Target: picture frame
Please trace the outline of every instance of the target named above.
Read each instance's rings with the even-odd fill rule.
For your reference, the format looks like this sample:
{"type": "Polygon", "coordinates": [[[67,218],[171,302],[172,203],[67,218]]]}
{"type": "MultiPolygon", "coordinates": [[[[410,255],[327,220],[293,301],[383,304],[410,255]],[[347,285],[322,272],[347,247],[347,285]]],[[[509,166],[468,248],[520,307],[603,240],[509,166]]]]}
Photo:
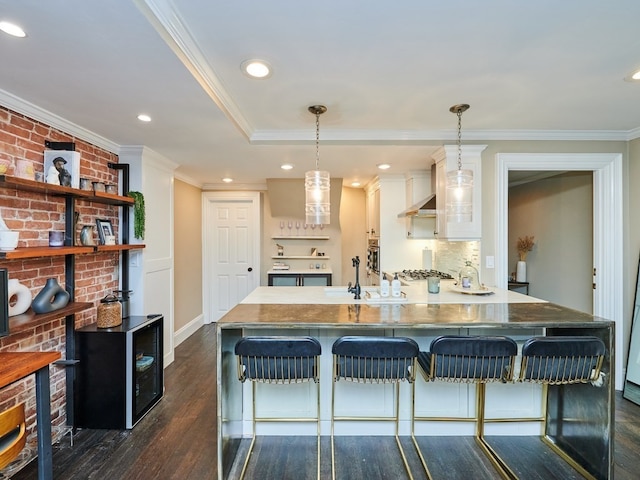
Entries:
{"type": "Polygon", "coordinates": [[[79,188],[80,176],[80,153],[75,151],[57,150],[44,150],[44,172],[45,182],[53,184],[60,185],[60,181],[57,177],[57,172],[54,165],[54,160],[61,156],[65,162],[64,167],[71,176],[71,188],[79,188]]]}
{"type": "Polygon", "coordinates": [[[106,245],[106,236],[113,236],[114,232],[112,224],[110,220],[106,219],[96,219],[96,223],[99,237],[99,241],[101,245],[106,245]]]}

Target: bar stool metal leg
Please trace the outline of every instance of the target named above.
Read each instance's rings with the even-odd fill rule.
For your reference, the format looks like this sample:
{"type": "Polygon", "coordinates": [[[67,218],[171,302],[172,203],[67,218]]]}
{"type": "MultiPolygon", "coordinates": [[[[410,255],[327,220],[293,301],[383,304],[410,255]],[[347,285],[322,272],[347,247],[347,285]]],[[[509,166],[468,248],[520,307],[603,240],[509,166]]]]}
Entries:
{"type": "Polygon", "coordinates": [[[336,421],[393,421],[395,425],[395,439],[408,476],[412,480],[414,479],[399,437],[399,417],[400,383],[404,381],[413,382],[415,373],[415,359],[419,350],[416,342],[409,338],[393,337],[348,336],[339,338],[334,344],[332,350],[334,360],[333,371],[331,417],[331,443],[332,465],[332,480],[336,479],[335,450],[334,438],[336,421]],[[336,416],[335,412],[336,394],[336,385],[339,380],[343,380],[360,383],[381,384],[393,384],[395,388],[395,396],[393,416],[336,416]]]}
{"type": "Polygon", "coordinates": [[[437,380],[449,382],[474,384],[476,389],[476,414],[472,417],[439,417],[417,416],[415,410],[415,384],[412,411],[412,423],[411,434],[414,445],[426,474],[430,480],[432,477],[415,435],[415,423],[421,421],[458,421],[475,423],[475,440],[501,475],[508,480],[517,478],[507,465],[487,443],[484,438],[486,386],[487,382],[502,382],[511,381],[513,377],[513,366],[517,351],[517,345],[513,340],[506,337],[468,336],[447,335],[438,337],[432,341],[429,352],[420,352],[418,356],[418,364],[423,377],[428,382],[437,380]]]}
{"type": "Polygon", "coordinates": [[[317,340],[309,337],[245,337],[238,341],[235,347],[235,353],[237,357],[238,379],[242,382],[249,380],[252,384],[252,439],[243,466],[240,476],[241,480],[245,476],[256,440],[257,422],[316,422],[317,450],[317,478],[320,479],[320,393],[318,369],[321,346],[317,340]],[[260,417],[256,415],[257,383],[280,384],[304,383],[313,381],[316,385],[316,417],[260,417]]]}
{"type": "Polygon", "coordinates": [[[540,420],[543,425],[543,434],[540,438],[550,449],[587,479],[592,479],[596,478],[554,442],[548,434],[548,410],[549,386],[559,385],[584,384],[599,380],[606,350],[604,342],[600,338],[589,336],[550,336],[548,337],[533,337],[527,340],[523,346],[521,367],[518,381],[523,382],[538,383],[542,385],[543,405],[542,418],[529,420],[540,420]]]}

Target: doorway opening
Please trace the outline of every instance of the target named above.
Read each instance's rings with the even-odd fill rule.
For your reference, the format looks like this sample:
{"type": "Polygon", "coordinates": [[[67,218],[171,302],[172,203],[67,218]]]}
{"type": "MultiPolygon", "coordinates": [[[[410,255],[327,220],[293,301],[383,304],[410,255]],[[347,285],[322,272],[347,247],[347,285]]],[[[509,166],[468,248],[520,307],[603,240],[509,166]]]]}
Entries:
{"type": "MultiPolygon", "coordinates": [[[[596,273],[597,286],[593,293],[593,314],[614,321],[616,325],[615,347],[617,351],[623,352],[623,252],[622,197],[622,154],[618,153],[551,154],[547,153],[507,153],[496,155],[496,184],[497,192],[495,216],[496,220],[496,254],[495,263],[496,287],[506,288],[509,275],[508,242],[508,184],[510,171],[593,171],[593,267],[596,273]]],[[[622,355],[617,355],[615,359],[615,385],[618,390],[622,388],[622,355]]]]}

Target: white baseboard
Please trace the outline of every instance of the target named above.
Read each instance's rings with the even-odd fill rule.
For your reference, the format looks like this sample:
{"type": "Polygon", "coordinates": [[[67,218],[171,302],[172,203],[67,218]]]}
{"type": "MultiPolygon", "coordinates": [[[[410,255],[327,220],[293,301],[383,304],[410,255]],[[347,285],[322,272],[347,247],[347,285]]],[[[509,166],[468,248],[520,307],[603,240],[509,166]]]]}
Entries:
{"type": "Polygon", "coordinates": [[[174,333],[174,346],[176,347],[188,338],[200,328],[204,325],[204,315],[200,314],[195,318],[183,327],[174,333]]]}

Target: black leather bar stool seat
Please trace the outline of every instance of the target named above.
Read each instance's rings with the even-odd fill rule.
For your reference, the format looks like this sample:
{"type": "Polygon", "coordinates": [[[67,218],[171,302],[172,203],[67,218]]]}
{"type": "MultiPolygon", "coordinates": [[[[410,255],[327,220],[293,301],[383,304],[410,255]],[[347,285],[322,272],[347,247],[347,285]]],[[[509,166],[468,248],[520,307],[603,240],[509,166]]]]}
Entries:
{"type": "Polygon", "coordinates": [[[513,378],[514,365],[517,354],[517,345],[514,340],[503,336],[468,336],[447,335],[437,337],[432,341],[428,352],[420,351],[418,358],[418,364],[423,377],[427,382],[439,380],[440,381],[460,383],[472,383],[476,385],[476,409],[474,417],[438,417],[416,416],[415,384],[413,391],[412,424],[412,439],[426,474],[431,477],[426,461],[415,437],[415,423],[421,421],[457,421],[474,422],[476,426],[476,441],[498,470],[504,475],[499,460],[494,460],[495,453],[484,439],[486,384],[490,382],[510,382],[513,378]]]}
{"type": "MultiPolygon", "coordinates": [[[[541,417],[526,420],[541,422],[543,426],[542,441],[553,451],[586,478],[594,478],[594,476],[572,458],[553,441],[549,434],[549,412],[550,386],[557,388],[574,388],[565,386],[576,384],[586,384],[593,383],[588,388],[595,388],[602,387],[601,370],[606,353],[606,347],[602,339],[592,336],[541,336],[528,339],[523,345],[521,366],[517,380],[523,382],[538,383],[542,385],[542,413],[541,417]]],[[[572,418],[574,429],[579,427],[580,419],[572,418]]],[[[590,421],[584,418],[585,428],[590,429],[590,421]]],[[[554,409],[562,409],[562,403],[554,404],[554,409]]]]}
{"type": "Polygon", "coordinates": [[[335,341],[332,348],[333,358],[333,368],[331,424],[332,476],[334,480],[336,474],[335,463],[334,426],[335,421],[395,421],[395,438],[409,478],[413,479],[406,457],[399,438],[399,401],[400,383],[405,381],[412,383],[415,377],[415,361],[419,351],[418,344],[410,338],[370,336],[344,336],[335,341]],[[340,380],[368,384],[395,384],[395,399],[393,416],[335,416],[336,387],[340,380]]]}
{"type": "Polygon", "coordinates": [[[256,417],[256,383],[283,384],[290,384],[314,381],[317,385],[319,381],[319,358],[321,354],[321,346],[317,339],[309,337],[267,336],[250,336],[240,339],[235,346],[235,352],[237,359],[238,378],[241,382],[252,381],[252,413],[253,431],[252,440],[243,467],[240,478],[244,477],[256,439],[256,422],[317,422],[317,478],[320,479],[320,387],[316,385],[317,398],[316,403],[316,416],[307,418],[277,417],[256,417]]]}
{"type": "Polygon", "coordinates": [[[598,379],[606,350],[604,343],[600,338],[589,336],[550,336],[548,337],[534,337],[527,340],[523,346],[522,353],[522,360],[519,381],[541,383],[549,385],[556,385],[576,383],[587,383],[598,379]]]}

